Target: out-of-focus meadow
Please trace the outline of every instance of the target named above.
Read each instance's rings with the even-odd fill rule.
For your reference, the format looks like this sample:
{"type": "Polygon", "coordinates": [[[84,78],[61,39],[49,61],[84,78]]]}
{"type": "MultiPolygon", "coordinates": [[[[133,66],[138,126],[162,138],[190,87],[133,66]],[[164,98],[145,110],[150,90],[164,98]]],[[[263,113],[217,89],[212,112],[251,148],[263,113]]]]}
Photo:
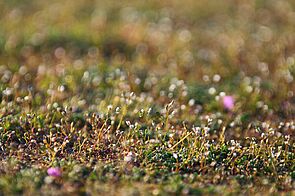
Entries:
{"type": "Polygon", "coordinates": [[[294,193],[295,165],[294,161],[295,101],[295,0],[243,0],[213,1],[198,0],[147,1],[43,0],[1,0],[0,5],[0,184],[0,194],[67,194],[73,192],[84,194],[196,194],[256,194],[294,193]]]}

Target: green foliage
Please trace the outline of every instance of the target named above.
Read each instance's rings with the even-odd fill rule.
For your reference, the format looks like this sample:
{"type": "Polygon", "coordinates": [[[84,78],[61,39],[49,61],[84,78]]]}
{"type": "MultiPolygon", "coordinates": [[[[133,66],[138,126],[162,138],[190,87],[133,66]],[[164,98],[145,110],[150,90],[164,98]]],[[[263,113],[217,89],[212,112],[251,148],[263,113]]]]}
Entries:
{"type": "Polygon", "coordinates": [[[117,1],[69,0],[8,1],[0,1],[0,195],[66,195],[73,194],[89,195],[211,195],[290,194],[294,193],[295,175],[294,113],[295,66],[294,2],[290,0],[267,1],[263,0],[255,1],[169,1],[117,1]],[[50,167],[59,168],[61,176],[53,176],[46,172],[50,167]],[[226,95],[233,101],[233,108],[227,108],[223,102],[226,95]]]}

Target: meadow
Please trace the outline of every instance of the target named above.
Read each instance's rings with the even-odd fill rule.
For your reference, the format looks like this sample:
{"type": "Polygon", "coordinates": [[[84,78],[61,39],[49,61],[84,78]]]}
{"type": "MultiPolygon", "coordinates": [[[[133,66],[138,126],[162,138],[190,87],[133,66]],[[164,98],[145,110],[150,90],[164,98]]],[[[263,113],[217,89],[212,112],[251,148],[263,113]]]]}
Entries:
{"type": "Polygon", "coordinates": [[[295,0],[229,0],[225,1],[211,0],[131,1],[59,0],[1,0],[0,5],[0,195],[223,195],[295,195],[295,81],[295,0]]]}

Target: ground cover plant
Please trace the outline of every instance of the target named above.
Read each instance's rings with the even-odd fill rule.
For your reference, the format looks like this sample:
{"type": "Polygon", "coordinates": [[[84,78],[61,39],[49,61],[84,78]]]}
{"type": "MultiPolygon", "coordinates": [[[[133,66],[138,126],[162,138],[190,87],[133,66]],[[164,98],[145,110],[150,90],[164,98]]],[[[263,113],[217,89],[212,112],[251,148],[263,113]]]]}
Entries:
{"type": "Polygon", "coordinates": [[[295,113],[294,79],[295,71],[295,2],[291,0],[215,1],[130,1],[126,2],[85,0],[65,1],[28,1],[2,0],[0,4],[0,195],[63,195],[67,194],[90,195],[262,195],[293,195],[295,186],[295,153],[294,149],[295,113]]]}

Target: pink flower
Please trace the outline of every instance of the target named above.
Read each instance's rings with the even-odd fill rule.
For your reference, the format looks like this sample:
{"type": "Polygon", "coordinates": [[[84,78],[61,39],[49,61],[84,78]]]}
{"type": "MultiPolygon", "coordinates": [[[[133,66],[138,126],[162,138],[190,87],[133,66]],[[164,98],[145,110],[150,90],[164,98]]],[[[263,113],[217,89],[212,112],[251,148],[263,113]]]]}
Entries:
{"type": "Polygon", "coordinates": [[[49,176],[58,177],[62,176],[61,175],[61,170],[57,167],[53,168],[55,167],[50,167],[52,168],[48,168],[47,172],[49,176]]]}
{"type": "Polygon", "coordinates": [[[226,110],[230,110],[230,111],[234,109],[234,100],[233,96],[224,96],[222,100],[223,102],[223,106],[226,110]]]}

